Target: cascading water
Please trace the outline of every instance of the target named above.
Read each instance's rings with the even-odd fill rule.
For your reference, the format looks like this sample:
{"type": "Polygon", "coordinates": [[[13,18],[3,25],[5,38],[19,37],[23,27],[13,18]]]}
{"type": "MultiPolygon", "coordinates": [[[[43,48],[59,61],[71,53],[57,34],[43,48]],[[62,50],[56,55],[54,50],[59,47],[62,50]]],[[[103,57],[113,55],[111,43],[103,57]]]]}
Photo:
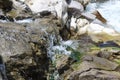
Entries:
{"type": "MultiPolygon", "coordinates": [[[[90,10],[90,12],[95,10],[96,9],[108,20],[108,24],[112,25],[114,29],[118,31],[119,33],[120,31],[120,13],[119,15],[120,11],[120,8],[119,3],[120,5],[120,0],[112,0],[106,1],[102,3],[100,2],[96,2],[97,0],[94,0],[95,2],[91,3],[87,6],[87,11],[89,12],[90,10]]],[[[66,47],[70,47],[75,50],[76,50],[78,46],[79,45],[77,40],[74,41],[72,40],[65,41],[59,40],[59,43],[55,45],[54,43],[56,39],[56,36],[51,34],[49,35],[47,33],[45,34],[49,36],[48,42],[48,54],[52,61],[56,60],[55,59],[55,55],[57,54],[61,54],[70,55],[71,53],[71,51],[66,49],[68,48],[66,47]]],[[[17,21],[14,22],[18,23],[29,23],[33,21],[30,19],[25,19],[27,20],[17,21]]],[[[53,75],[57,75],[59,76],[58,72],[56,70],[55,72],[54,70],[53,75]]],[[[1,20],[0,22],[2,22],[1,20]]],[[[57,80],[56,78],[55,80],[57,80]]],[[[5,21],[6,23],[6,20],[5,21]]]]}
{"type": "Polygon", "coordinates": [[[49,38],[48,39],[48,46],[47,51],[48,49],[48,55],[50,58],[52,62],[51,66],[49,70],[51,71],[49,71],[49,75],[48,78],[49,76],[48,80],[64,80],[60,78],[59,75],[58,71],[56,70],[54,69],[56,69],[55,64],[57,63],[55,63],[57,59],[56,56],[60,54],[62,54],[70,56],[72,53],[73,52],[66,49],[69,47],[75,50],[76,50],[78,46],[78,40],[73,40],[63,41],[61,37],[60,37],[59,41],[60,42],[55,45],[54,43],[55,43],[57,39],[55,35],[51,34],[49,35],[48,33],[49,38]]]}
{"type": "Polygon", "coordinates": [[[91,12],[95,10],[96,8],[102,15],[102,16],[106,18],[108,22],[108,24],[112,26],[116,31],[120,32],[120,13],[119,15],[120,11],[120,0],[112,0],[102,1],[98,0],[97,2],[97,0],[95,1],[94,2],[89,4],[87,7],[87,11],[89,12],[90,11],[91,12]]]}

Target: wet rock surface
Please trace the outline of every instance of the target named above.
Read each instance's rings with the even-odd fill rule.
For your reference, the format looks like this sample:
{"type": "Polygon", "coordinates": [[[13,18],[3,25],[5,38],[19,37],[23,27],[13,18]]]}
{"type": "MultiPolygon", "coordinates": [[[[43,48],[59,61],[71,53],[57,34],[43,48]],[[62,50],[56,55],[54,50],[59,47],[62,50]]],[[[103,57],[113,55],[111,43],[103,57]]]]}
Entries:
{"type": "MultiPolygon", "coordinates": [[[[49,65],[50,59],[47,53],[48,44],[49,36],[50,35],[57,35],[58,33],[56,25],[53,23],[48,19],[42,19],[38,20],[37,21],[38,24],[27,25],[29,26],[13,23],[0,23],[0,37],[1,45],[0,49],[1,55],[3,58],[6,65],[6,70],[7,76],[9,80],[45,80],[47,79],[47,75],[49,70],[49,65]],[[44,21],[46,22],[43,22],[44,21]],[[25,26],[27,27],[24,27],[25,26]],[[45,30],[42,30],[43,29],[45,30]]],[[[35,21],[34,23],[36,23],[35,21]]]]}
{"type": "MultiPolygon", "coordinates": [[[[94,12],[89,14],[83,12],[87,9],[85,9],[90,0],[77,0],[73,1],[69,0],[63,0],[63,2],[60,0],[50,0],[46,1],[34,0],[29,1],[27,0],[2,0],[0,3],[0,54],[0,73],[1,71],[0,79],[3,80],[120,80],[120,42],[119,38],[120,34],[116,32],[113,28],[108,27],[106,24],[107,20],[98,12],[94,12]],[[73,19],[74,25],[71,25],[73,19]]],[[[103,2],[108,0],[95,0],[98,2],[103,2]]]]}

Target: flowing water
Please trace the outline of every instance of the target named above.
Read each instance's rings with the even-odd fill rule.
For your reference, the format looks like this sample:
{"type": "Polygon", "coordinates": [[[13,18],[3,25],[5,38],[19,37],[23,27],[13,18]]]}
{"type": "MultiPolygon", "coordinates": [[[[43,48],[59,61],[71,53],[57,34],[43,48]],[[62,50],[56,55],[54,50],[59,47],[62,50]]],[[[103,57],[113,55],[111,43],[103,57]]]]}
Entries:
{"type": "Polygon", "coordinates": [[[96,8],[102,15],[102,16],[106,18],[108,22],[108,24],[110,24],[116,31],[120,32],[120,0],[110,0],[102,2],[99,2],[101,0],[98,0],[98,1],[97,3],[97,0],[95,2],[94,4],[94,2],[89,4],[87,7],[87,11],[90,11],[91,12],[95,10],[96,8]]]}
{"type": "MultiPolygon", "coordinates": [[[[87,7],[87,11],[90,11],[91,12],[97,9],[103,16],[104,17],[108,20],[108,24],[112,25],[114,29],[118,31],[119,33],[120,31],[120,0],[108,0],[110,1],[102,2],[96,2],[96,1],[92,3],[90,3],[87,7]]],[[[75,50],[75,48],[76,50],[78,46],[78,42],[76,39],[75,41],[71,40],[66,41],[62,41],[62,38],[60,41],[58,45],[54,45],[54,39],[57,38],[53,35],[51,35],[49,36],[49,40],[48,55],[52,58],[50,59],[55,60],[55,56],[53,56],[57,53],[58,54],[63,54],[70,55],[71,53],[71,51],[68,51],[67,48],[68,47],[70,46],[71,48],[75,50]]],[[[29,23],[33,21],[30,19],[25,19],[27,20],[17,21],[14,22],[18,23],[29,23]]],[[[6,22],[6,20],[0,20],[0,22],[6,22]]]]}
{"type": "MultiPolygon", "coordinates": [[[[108,22],[106,23],[112,26],[110,27],[113,27],[116,31],[120,32],[120,0],[108,0],[104,1],[104,0],[103,1],[97,0],[99,1],[95,0],[94,2],[90,3],[87,7],[87,11],[90,12],[91,12],[97,9],[108,22]]],[[[77,41],[74,41],[71,40],[67,41],[62,41],[61,40],[60,45],[52,46],[50,54],[51,53],[55,53],[53,55],[56,53],[63,53],[67,55],[70,55],[71,53],[71,51],[67,51],[67,46],[69,46],[73,48],[74,49],[76,49],[78,45],[77,41]]],[[[55,60],[55,56],[52,56],[53,59],[54,57],[53,62],[55,60]]]]}
{"type": "MultiPolygon", "coordinates": [[[[120,32],[120,0],[95,0],[87,6],[87,12],[91,12],[96,10],[97,9],[102,15],[102,16],[106,18],[108,22],[107,23],[113,27],[116,31],[120,32]]],[[[77,41],[74,41],[70,40],[68,41],[62,41],[61,40],[60,45],[52,46],[53,47],[49,50],[52,50],[51,54],[52,53],[57,53],[55,52],[59,53],[63,53],[68,55],[72,53],[71,52],[66,50],[67,46],[69,46],[73,48],[73,49],[77,48],[78,44],[77,45],[77,41]]]]}

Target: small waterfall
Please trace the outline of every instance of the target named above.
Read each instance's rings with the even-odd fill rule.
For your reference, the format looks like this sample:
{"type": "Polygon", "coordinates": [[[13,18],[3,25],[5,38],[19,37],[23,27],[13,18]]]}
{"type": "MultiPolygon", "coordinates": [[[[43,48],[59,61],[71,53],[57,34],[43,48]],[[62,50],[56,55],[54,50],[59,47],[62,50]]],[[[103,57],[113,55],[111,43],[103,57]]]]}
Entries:
{"type": "Polygon", "coordinates": [[[60,36],[59,41],[56,45],[55,42],[57,42],[57,38],[56,35],[52,34],[45,33],[47,34],[49,38],[48,39],[48,49],[47,47],[48,52],[48,56],[50,57],[52,64],[50,66],[49,71],[50,69],[48,76],[48,80],[64,80],[60,78],[59,75],[58,71],[56,69],[55,64],[57,63],[55,63],[57,59],[57,57],[56,56],[60,54],[61,55],[62,54],[69,55],[69,56],[73,53],[70,51],[66,49],[69,47],[75,50],[76,50],[78,46],[78,40],[73,40],[63,41],[61,37],[60,36]]]}
{"type": "Polygon", "coordinates": [[[52,60],[54,61],[55,59],[55,55],[57,54],[61,54],[70,55],[71,53],[71,51],[68,51],[67,48],[70,47],[75,50],[76,48],[77,50],[78,44],[78,40],[73,40],[63,41],[61,37],[59,38],[59,42],[56,44],[53,43],[57,42],[56,35],[50,34],[49,36],[48,45],[49,43],[48,50],[48,55],[51,59],[52,60]]]}

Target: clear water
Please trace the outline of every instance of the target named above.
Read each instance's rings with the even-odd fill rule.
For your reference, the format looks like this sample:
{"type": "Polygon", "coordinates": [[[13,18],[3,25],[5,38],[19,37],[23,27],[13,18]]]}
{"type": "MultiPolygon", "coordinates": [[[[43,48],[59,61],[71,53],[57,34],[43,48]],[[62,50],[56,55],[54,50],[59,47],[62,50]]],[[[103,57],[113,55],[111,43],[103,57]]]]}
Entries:
{"type": "Polygon", "coordinates": [[[112,25],[112,26],[116,31],[120,32],[120,0],[110,0],[108,1],[107,1],[103,3],[98,3],[100,2],[94,3],[90,3],[87,7],[87,11],[90,11],[91,12],[95,10],[96,9],[101,13],[103,17],[107,19],[108,23],[108,24],[112,25]]]}

